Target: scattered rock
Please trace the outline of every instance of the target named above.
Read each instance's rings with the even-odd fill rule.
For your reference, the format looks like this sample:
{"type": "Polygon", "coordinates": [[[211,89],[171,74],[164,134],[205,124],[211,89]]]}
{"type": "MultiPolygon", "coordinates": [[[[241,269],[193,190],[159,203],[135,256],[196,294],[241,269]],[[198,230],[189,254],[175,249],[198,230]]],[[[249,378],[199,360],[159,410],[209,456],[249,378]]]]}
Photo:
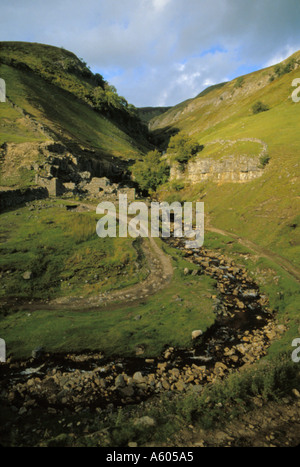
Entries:
{"type": "Polygon", "coordinates": [[[137,384],[141,384],[145,383],[145,379],[141,372],[136,372],[135,374],[134,372],[133,378],[133,382],[137,384]]]}
{"type": "Polygon", "coordinates": [[[201,330],[194,330],[192,333],[192,338],[193,340],[198,338],[199,337],[203,335],[203,331],[201,330]]]}
{"type": "Polygon", "coordinates": [[[300,393],[297,389],[293,389],[292,392],[295,397],[300,399],[300,393]]]}
{"type": "Polygon", "coordinates": [[[116,388],[120,388],[121,386],[121,388],[125,386],[125,382],[124,375],[120,374],[116,377],[115,382],[115,386],[116,388]]]}
{"type": "Polygon", "coordinates": [[[148,416],[144,416],[140,418],[139,418],[134,421],[134,425],[137,426],[150,427],[154,427],[156,426],[156,422],[154,418],[148,416]]]}
{"type": "Polygon", "coordinates": [[[29,271],[25,271],[22,277],[23,277],[24,280],[28,280],[32,279],[33,275],[32,271],[28,270],[29,271]]]}
{"type": "Polygon", "coordinates": [[[182,381],[177,381],[179,382],[175,383],[176,389],[181,392],[185,390],[186,388],[186,384],[182,381]]]}

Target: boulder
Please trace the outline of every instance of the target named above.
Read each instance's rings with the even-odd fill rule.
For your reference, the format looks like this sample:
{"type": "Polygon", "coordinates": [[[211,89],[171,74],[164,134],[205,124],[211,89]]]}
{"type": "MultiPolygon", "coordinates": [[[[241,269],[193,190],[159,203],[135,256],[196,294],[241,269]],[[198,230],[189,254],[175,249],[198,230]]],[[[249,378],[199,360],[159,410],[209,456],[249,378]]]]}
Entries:
{"type": "Polygon", "coordinates": [[[177,390],[180,391],[180,392],[185,390],[186,388],[186,384],[182,381],[181,380],[176,383],[175,384],[177,390]]]}
{"type": "Polygon", "coordinates": [[[28,270],[26,271],[25,271],[23,275],[23,279],[28,280],[32,279],[33,275],[32,271],[28,270]]]}
{"type": "Polygon", "coordinates": [[[135,374],[134,372],[133,378],[133,382],[136,384],[141,384],[145,383],[145,379],[141,372],[136,372],[135,374]]]}
{"type": "Polygon", "coordinates": [[[87,171],[83,171],[85,172],[80,172],[79,175],[82,180],[87,180],[87,181],[91,180],[91,173],[87,171]]]}
{"type": "Polygon", "coordinates": [[[117,388],[126,386],[125,385],[124,375],[120,374],[116,377],[115,382],[115,387],[117,388]]]}
{"type": "Polygon", "coordinates": [[[198,338],[199,337],[203,335],[203,331],[201,330],[194,330],[192,333],[192,338],[193,340],[198,338]]]}

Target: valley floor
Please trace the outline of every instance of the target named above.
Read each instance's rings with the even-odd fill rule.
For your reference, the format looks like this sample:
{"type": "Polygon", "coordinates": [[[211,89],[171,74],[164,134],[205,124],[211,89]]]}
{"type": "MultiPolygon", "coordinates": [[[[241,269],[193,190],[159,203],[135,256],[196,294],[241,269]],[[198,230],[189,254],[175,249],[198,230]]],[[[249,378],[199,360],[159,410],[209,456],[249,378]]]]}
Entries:
{"type": "MultiPolygon", "coordinates": [[[[67,374],[60,374],[55,367],[45,377],[13,382],[8,393],[5,387],[0,395],[9,403],[4,405],[2,434],[7,445],[73,445],[121,446],[129,443],[131,430],[133,438],[137,437],[139,446],[148,445],[152,439],[157,443],[159,430],[163,429],[157,421],[157,432],[153,438],[152,426],[137,431],[135,420],[143,420],[144,408],[158,416],[164,395],[157,397],[143,405],[143,393],[149,395],[153,388],[165,389],[171,400],[175,393],[181,393],[188,383],[194,382],[199,390],[199,402],[195,392],[188,401],[174,402],[176,409],[163,409],[168,417],[178,424],[179,417],[185,412],[184,422],[168,436],[164,435],[159,446],[213,447],[234,446],[297,446],[300,442],[300,416],[299,370],[293,363],[293,379],[289,385],[288,377],[292,364],[288,359],[282,362],[269,360],[267,355],[266,365],[254,367],[254,362],[260,360],[271,343],[276,346],[282,339],[284,343],[275,353],[283,355],[291,341],[289,335],[295,337],[298,324],[295,308],[299,271],[287,261],[257,246],[230,233],[208,226],[214,237],[208,236],[208,250],[204,250],[198,258],[195,252],[185,251],[176,239],[174,245],[181,252],[173,253],[173,260],[178,267],[173,268],[167,254],[173,243],[163,247],[151,241],[153,260],[160,263],[160,271],[150,271],[160,277],[166,276],[160,285],[166,286],[173,276],[172,286],[184,286],[192,297],[194,284],[201,282],[207,274],[219,282],[217,295],[209,295],[223,320],[217,333],[207,334],[210,342],[204,355],[211,357],[218,349],[217,362],[210,377],[209,369],[190,365],[201,372],[195,376],[186,366],[180,374],[177,361],[172,355],[173,349],[157,366],[165,371],[150,381],[140,374],[135,382],[123,372],[121,376],[114,370],[113,376],[109,376],[104,386],[118,396],[119,391],[132,402],[132,394],[138,394],[138,405],[132,408],[131,418],[132,426],[126,427],[127,417],[126,412],[110,410],[106,407],[110,400],[107,395],[105,405],[94,412],[89,412],[86,390],[91,384],[89,399],[91,405],[91,394],[101,394],[94,373],[101,372],[101,367],[89,372],[83,371],[83,381],[75,381],[77,404],[75,412],[73,405],[74,390],[70,391],[67,374]],[[201,371],[207,372],[209,385],[213,390],[219,376],[221,381],[227,372],[234,376],[237,360],[246,369],[235,380],[231,379],[232,389],[222,389],[207,404],[201,371]],[[262,335],[256,320],[252,336],[245,319],[240,322],[245,326],[237,337],[234,333],[237,328],[231,323],[226,332],[226,319],[247,316],[246,310],[263,325],[262,313],[268,320],[273,307],[278,311],[274,323],[264,327],[262,335]],[[286,297],[281,277],[270,267],[271,261],[282,268],[290,274],[286,287],[286,297]],[[202,410],[215,422],[212,429],[200,429],[202,410]],[[256,269],[263,280],[263,296],[256,289],[255,278],[256,269]],[[227,259],[222,248],[231,249],[233,242],[236,249],[231,251],[231,260],[227,259]],[[268,306],[268,291],[275,294],[277,302],[271,297],[272,305],[268,306]],[[195,423],[188,421],[196,410],[198,419],[195,423]],[[289,319],[285,313],[285,299],[290,308],[289,319]],[[70,393],[70,406],[65,402],[57,409],[60,399],[67,402],[70,393]],[[235,263],[243,260],[244,254],[247,266],[235,263]],[[32,436],[33,417],[36,435],[32,436]],[[241,252],[239,245],[245,247],[246,254],[241,252]],[[259,299],[257,304],[252,301],[253,297],[259,299]],[[219,429],[222,416],[225,421],[219,429]],[[256,263],[257,259],[268,263],[256,263]],[[277,281],[274,290],[274,277],[277,281]]],[[[179,311],[178,319],[185,315],[182,307],[187,299],[175,294],[172,288],[172,297],[177,303],[170,302],[170,309],[179,311]]],[[[197,302],[197,316],[203,314],[205,301],[200,289],[195,290],[197,302]]],[[[13,336],[17,335],[14,315],[3,318],[5,333],[13,323],[13,336]]],[[[192,308],[186,308],[186,318],[190,326],[192,308]]],[[[129,322],[130,332],[142,317],[138,315],[138,320],[129,322]]],[[[129,297],[121,291],[123,305],[129,297]]],[[[146,313],[139,332],[144,332],[146,313]]],[[[158,333],[155,328],[155,344],[159,345],[158,333]]],[[[156,319],[159,311],[159,299],[155,307],[156,319]]],[[[143,282],[135,285],[139,291],[143,282]]],[[[201,285],[208,290],[208,282],[201,285]]],[[[17,368],[13,362],[9,370],[17,368]]],[[[173,314],[172,324],[175,328],[175,318],[173,314]]],[[[216,324],[210,328],[216,331],[216,324]]],[[[48,301],[49,311],[53,311],[48,301]]]]}

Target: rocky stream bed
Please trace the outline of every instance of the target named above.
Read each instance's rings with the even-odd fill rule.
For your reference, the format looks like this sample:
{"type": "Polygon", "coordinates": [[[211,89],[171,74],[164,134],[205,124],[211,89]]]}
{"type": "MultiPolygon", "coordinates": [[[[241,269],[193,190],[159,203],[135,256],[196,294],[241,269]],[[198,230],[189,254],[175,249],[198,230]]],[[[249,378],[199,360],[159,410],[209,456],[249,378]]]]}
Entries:
{"type": "Polygon", "coordinates": [[[101,353],[95,353],[56,355],[35,351],[32,359],[25,361],[9,362],[0,366],[0,394],[2,405],[11,407],[17,416],[29,415],[39,408],[51,414],[58,414],[66,409],[76,413],[88,410],[99,412],[115,406],[137,403],[164,392],[182,393],[188,390],[200,393],[205,385],[224,378],[228,374],[245,365],[250,365],[266,354],[269,344],[285,331],[285,327],[275,324],[273,312],[269,309],[267,297],[261,294],[258,287],[248,275],[244,267],[226,259],[222,254],[202,248],[198,250],[186,250],[182,241],[177,239],[169,239],[169,244],[184,251],[185,258],[197,265],[197,269],[184,269],[184,275],[198,275],[207,274],[216,279],[218,290],[213,298],[216,317],[214,324],[204,333],[200,330],[195,330],[191,337],[191,347],[185,349],[167,348],[159,358],[145,358],[141,355],[129,358],[117,357],[113,360],[109,360],[101,353]]]}

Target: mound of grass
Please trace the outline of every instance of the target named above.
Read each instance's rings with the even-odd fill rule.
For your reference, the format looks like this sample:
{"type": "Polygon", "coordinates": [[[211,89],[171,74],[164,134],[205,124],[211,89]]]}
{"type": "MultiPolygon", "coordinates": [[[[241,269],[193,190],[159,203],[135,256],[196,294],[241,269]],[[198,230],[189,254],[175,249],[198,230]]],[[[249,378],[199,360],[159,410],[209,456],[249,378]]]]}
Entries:
{"type": "MultiPolygon", "coordinates": [[[[167,248],[167,252],[172,255],[175,272],[172,283],[165,289],[138,306],[129,306],[112,312],[104,309],[75,311],[69,310],[29,311],[20,311],[1,318],[0,324],[0,335],[5,339],[9,355],[15,358],[24,358],[29,357],[32,349],[40,345],[50,352],[80,352],[88,350],[103,351],[108,356],[135,356],[136,346],[143,346],[145,350],[145,356],[159,356],[166,346],[184,347],[190,344],[192,330],[201,328],[204,332],[214,322],[213,303],[211,299],[211,294],[215,293],[215,281],[206,276],[196,277],[183,275],[184,267],[192,267],[177,250],[167,248]],[[138,320],[134,319],[138,314],[142,318],[138,320]]],[[[109,274],[113,274],[113,269],[110,264],[109,274]]],[[[107,265],[109,258],[103,258],[107,265]]]]}
{"type": "Polygon", "coordinates": [[[96,223],[99,219],[95,212],[79,213],[67,212],[63,201],[40,201],[19,209],[1,214],[0,242],[1,256],[0,262],[1,280],[0,295],[2,299],[16,298],[29,300],[34,299],[47,299],[64,296],[87,296],[114,289],[128,286],[138,282],[148,275],[138,241],[131,238],[110,238],[100,239],[96,233],[96,223]],[[29,280],[25,280],[23,276],[26,271],[31,271],[33,277],[29,280]]]}

